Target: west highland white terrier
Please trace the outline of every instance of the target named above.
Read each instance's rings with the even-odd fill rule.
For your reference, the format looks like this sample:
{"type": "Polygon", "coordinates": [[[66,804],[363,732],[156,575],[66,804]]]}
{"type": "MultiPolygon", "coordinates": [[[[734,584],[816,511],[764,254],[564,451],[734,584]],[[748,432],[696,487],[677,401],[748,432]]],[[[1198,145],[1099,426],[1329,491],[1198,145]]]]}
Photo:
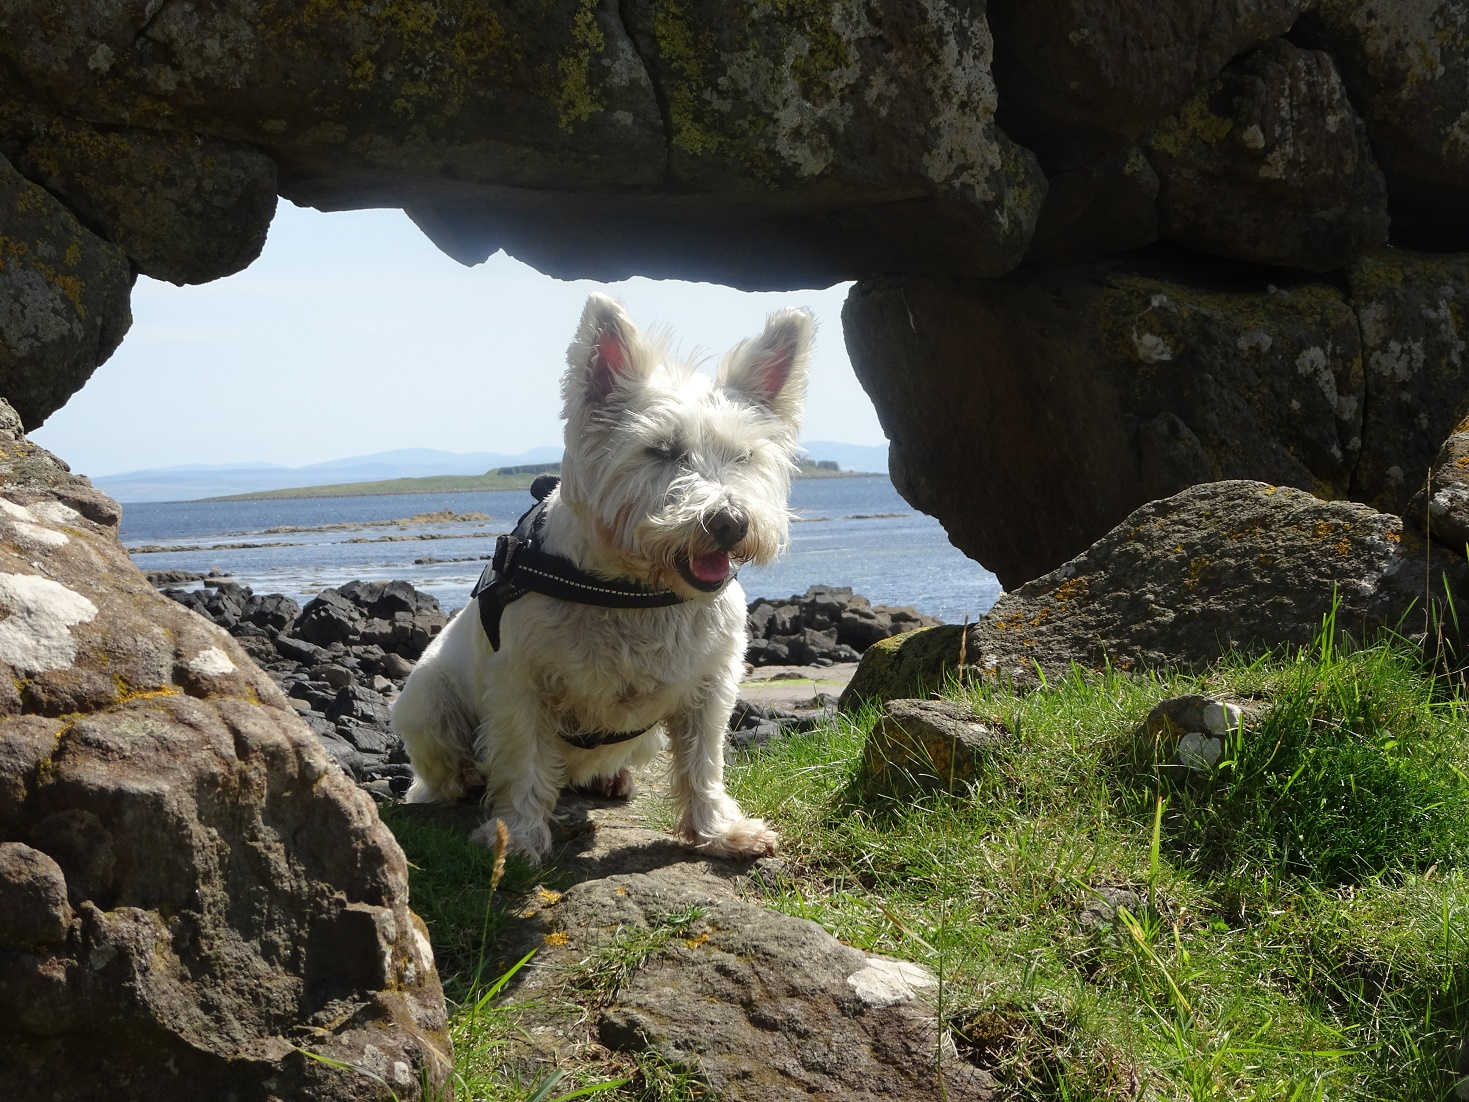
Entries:
{"type": "Polygon", "coordinates": [[[666,341],[646,339],[614,300],[593,294],[585,307],[562,380],[565,449],[560,482],[499,546],[470,603],[427,648],[393,709],[393,724],[406,742],[415,776],[408,801],[453,801],[483,783],[490,818],[471,837],[493,845],[496,819],[505,821],[513,850],[539,860],[551,850],[551,819],[560,790],[568,784],[620,796],[631,792],[630,772],[671,744],[671,779],[683,837],[707,852],[749,859],[776,851],[776,834],[763,820],[746,817],[723,787],[723,747],[746,650],[746,598],[734,574],[739,563],[770,561],[787,542],[789,491],[814,322],[806,311],[786,310],[770,317],[762,334],[739,344],[724,358],[713,381],[669,359],[666,341]]]}

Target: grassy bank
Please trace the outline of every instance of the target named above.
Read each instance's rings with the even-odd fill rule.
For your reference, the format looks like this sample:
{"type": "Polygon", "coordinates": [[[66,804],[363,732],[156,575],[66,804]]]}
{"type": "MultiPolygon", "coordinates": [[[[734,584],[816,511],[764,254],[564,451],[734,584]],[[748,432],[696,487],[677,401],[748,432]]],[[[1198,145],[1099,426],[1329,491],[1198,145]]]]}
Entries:
{"type": "MultiPolygon", "coordinates": [[[[780,826],[789,873],[766,904],[816,921],[854,946],[924,963],[942,979],[940,1009],[962,1057],[986,1067],[1016,1099],[1437,1100],[1453,1098],[1455,1053],[1469,1026],[1469,720],[1463,699],[1440,691],[1406,650],[1384,645],[1344,653],[1322,647],[1268,661],[1223,663],[1204,676],[1076,678],[1025,696],[987,690],[954,690],[1009,734],[971,792],[898,802],[872,796],[854,784],[872,714],[781,742],[731,768],[730,786],[747,810],[780,826]],[[1193,692],[1246,699],[1261,713],[1206,775],[1185,771],[1135,730],[1158,700],[1193,692]]],[[[494,1052],[516,1014],[471,979],[503,916],[484,893],[486,854],[471,851],[465,869],[406,831],[402,840],[415,864],[413,901],[429,924],[456,1012],[456,1043],[473,1098],[525,1098],[529,1088],[497,1078],[494,1052]]],[[[703,1098],[687,1078],[669,1087],[639,1065],[600,1098],[703,1098]]],[[[566,1084],[607,1082],[611,1068],[566,1084]]]]}
{"type": "MultiPolygon", "coordinates": [[[[536,475],[528,472],[494,470],[481,475],[454,476],[450,475],[417,477],[299,487],[221,496],[198,499],[204,501],[234,501],[411,494],[428,494],[528,489],[536,475]]],[[[862,472],[839,471],[810,464],[801,464],[796,478],[823,478],[866,477],[862,472]]]]}

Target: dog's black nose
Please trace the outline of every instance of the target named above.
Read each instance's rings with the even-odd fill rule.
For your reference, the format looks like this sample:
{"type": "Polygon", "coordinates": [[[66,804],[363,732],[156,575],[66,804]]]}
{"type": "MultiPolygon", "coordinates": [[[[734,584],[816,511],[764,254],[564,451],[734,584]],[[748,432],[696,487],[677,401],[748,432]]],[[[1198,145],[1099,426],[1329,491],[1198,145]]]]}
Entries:
{"type": "Polygon", "coordinates": [[[727,550],[733,547],[743,539],[748,531],[748,518],[741,512],[731,507],[727,507],[710,516],[706,524],[707,530],[720,550],[727,550]]]}

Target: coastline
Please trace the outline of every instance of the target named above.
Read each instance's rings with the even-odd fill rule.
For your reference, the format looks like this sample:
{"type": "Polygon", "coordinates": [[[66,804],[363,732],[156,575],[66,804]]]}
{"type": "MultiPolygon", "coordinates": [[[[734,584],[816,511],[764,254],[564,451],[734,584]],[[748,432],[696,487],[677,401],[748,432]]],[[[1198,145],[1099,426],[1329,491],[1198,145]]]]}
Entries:
{"type": "MultiPolygon", "coordinates": [[[[533,472],[521,471],[510,472],[492,471],[482,475],[454,476],[427,476],[352,483],[341,483],[299,487],[199,498],[180,503],[206,503],[338,497],[366,497],[409,494],[469,493],[505,490],[528,490],[536,477],[543,473],[556,473],[560,464],[547,464],[533,472]]],[[[832,470],[812,465],[802,465],[794,480],[886,477],[872,472],[832,470]]]]}

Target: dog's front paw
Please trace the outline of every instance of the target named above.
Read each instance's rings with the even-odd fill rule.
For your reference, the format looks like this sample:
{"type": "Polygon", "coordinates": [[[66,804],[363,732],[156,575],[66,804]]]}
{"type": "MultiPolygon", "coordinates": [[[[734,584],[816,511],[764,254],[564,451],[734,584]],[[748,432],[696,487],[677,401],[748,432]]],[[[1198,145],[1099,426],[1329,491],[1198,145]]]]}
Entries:
{"type": "MultiPolygon", "coordinates": [[[[511,854],[517,854],[537,864],[551,851],[552,840],[549,822],[519,819],[505,819],[509,842],[507,852],[511,854]]],[[[497,845],[497,819],[489,819],[470,834],[470,842],[492,849],[497,845]]]]}
{"type": "Polygon", "coordinates": [[[739,859],[751,860],[775,854],[778,846],[778,837],[774,829],[760,818],[741,818],[730,822],[719,834],[693,840],[698,847],[708,853],[739,859]]]}

